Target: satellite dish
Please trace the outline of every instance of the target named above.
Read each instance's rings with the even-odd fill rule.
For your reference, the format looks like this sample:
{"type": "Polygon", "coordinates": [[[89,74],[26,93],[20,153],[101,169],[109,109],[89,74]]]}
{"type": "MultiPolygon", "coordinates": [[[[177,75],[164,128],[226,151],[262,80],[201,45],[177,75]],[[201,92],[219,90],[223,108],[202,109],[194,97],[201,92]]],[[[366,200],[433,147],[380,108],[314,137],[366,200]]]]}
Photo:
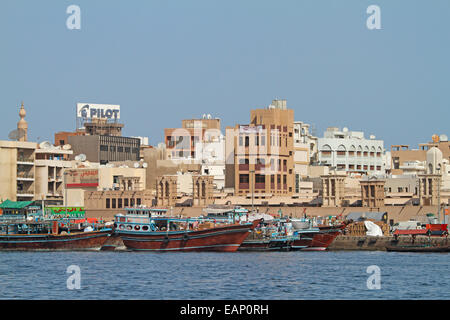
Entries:
{"type": "Polygon", "coordinates": [[[83,163],[86,167],[90,167],[90,162],[88,161],[84,161],[84,163],[83,163]]]}
{"type": "Polygon", "coordinates": [[[440,137],[440,141],[445,142],[449,141],[448,140],[448,136],[444,134],[443,133],[440,137]]]}
{"type": "Polygon", "coordinates": [[[9,139],[12,140],[17,141],[24,137],[26,135],[26,131],[23,129],[18,129],[11,131],[8,136],[9,139]]]}
{"type": "Polygon", "coordinates": [[[139,166],[140,166],[138,162],[135,162],[134,164],[134,168],[139,168],[139,166]]]}
{"type": "Polygon", "coordinates": [[[349,129],[346,127],[344,127],[342,131],[344,132],[348,132],[349,129]]]}
{"type": "Polygon", "coordinates": [[[148,165],[145,161],[143,164],[143,168],[147,168],[148,166],[148,165]]]}
{"type": "Polygon", "coordinates": [[[64,150],[68,150],[72,149],[72,146],[70,144],[66,144],[61,148],[64,150]]]}
{"type": "Polygon", "coordinates": [[[75,159],[76,161],[80,161],[82,162],[86,160],[86,155],[84,154],[80,154],[76,156],[75,155],[75,159]]]}
{"type": "Polygon", "coordinates": [[[39,144],[40,149],[50,149],[54,146],[48,141],[45,141],[39,144]]]}

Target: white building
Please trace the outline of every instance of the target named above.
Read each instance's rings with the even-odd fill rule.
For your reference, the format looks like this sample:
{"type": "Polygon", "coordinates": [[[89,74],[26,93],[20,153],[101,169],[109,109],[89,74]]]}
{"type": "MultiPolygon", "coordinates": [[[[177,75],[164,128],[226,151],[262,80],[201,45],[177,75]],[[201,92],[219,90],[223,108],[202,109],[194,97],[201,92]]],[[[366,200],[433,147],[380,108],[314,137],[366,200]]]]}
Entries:
{"type": "Polygon", "coordinates": [[[385,163],[386,160],[383,140],[376,140],[375,136],[371,135],[369,139],[366,139],[363,132],[354,131],[350,131],[346,128],[341,129],[334,127],[330,127],[324,132],[324,137],[318,139],[319,161],[320,165],[327,165],[338,171],[345,171],[346,173],[365,174],[384,174],[386,166],[385,163]]]}
{"type": "Polygon", "coordinates": [[[306,124],[301,121],[294,121],[294,164],[295,184],[295,188],[294,192],[297,193],[301,192],[301,180],[308,176],[308,169],[311,162],[316,159],[317,151],[317,137],[314,137],[310,132],[310,125],[306,124]]]}

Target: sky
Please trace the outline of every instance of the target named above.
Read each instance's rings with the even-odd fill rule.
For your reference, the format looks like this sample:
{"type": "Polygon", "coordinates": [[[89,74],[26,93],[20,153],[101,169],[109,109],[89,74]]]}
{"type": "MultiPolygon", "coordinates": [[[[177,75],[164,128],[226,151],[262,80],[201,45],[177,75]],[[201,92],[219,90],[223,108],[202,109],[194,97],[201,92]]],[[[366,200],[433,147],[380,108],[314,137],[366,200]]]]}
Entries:
{"type": "Polygon", "coordinates": [[[325,129],[331,126],[344,127],[383,139],[387,150],[393,144],[407,144],[417,148],[418,143],[428,142],[435,133],[448,135],[450,81],[450,1],[378,0],[269,0],[166,0],[124,1],[100,0],[42,1],[1,0],[0,5],[0,139],[8,139],[8,133],[16,128],[20,103],[24,100],[29,128],[29,140],[54,142],[54,132],[75,130],[76,103],[120,104],[125,136],[148,136],[152,146],[163,141],[164,129],[181,127],[181,119],[200,118],[204,113],[220,118],[223,132],[226,126],[249,123],[251,109],[267,107],[273,99],[287,99],[288,108],[294,109],[296,120],[312,124],[318,137],[322,137],[325,129]],[[68,30],[66,22],[70,15],[65,12],[70,5],[80,6],[80,30],[68,30]],[[365,23],[371,14],[366,11],[371,4],[380,7],[381,29],[370,30],[365,23]]]}

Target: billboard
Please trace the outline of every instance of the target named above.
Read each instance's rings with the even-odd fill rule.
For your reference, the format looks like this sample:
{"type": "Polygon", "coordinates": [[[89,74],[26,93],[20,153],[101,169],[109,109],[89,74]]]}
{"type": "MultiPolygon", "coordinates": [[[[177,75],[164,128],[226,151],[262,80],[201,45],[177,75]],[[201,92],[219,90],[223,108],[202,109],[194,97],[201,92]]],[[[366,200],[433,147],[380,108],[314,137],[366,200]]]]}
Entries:
{"type": "Polygon", "coordinates": [[[61,218],[69,216],[71,218],[85,218],[85,209],[82,207],[47,207],[45,208],[46,214],[51,216],[51,218],[61,218]]]}
{"type": "Polygon", "coordinates": [[[115,120],[120,119],[120,105],[93,104],[77,103],[77,118],[90,119],[96,118],[99,119],[115,120]]]}
{"type": "Polygon", "coordinates": [[[98,187],[99,181],[98,169],[78,169],[74,170],[68,170],[66,180],[66,188],[73,188],[94,187],[98,187]]]}

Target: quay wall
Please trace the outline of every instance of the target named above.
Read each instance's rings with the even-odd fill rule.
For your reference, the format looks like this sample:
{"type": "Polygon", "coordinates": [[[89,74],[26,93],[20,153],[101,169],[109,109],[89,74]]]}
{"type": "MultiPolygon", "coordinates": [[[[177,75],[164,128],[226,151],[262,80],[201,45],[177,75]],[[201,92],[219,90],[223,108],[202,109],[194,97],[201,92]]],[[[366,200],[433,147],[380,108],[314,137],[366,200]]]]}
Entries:
{"type": "Polygon", "coordinates": [[[397,241],[393,236],[374,237],[372,236],[351,236],[339,235],[327,249],[331,251],[342,250],[355,250],[378,251],[386,251],[386,246],[420,245],[427,244],[446,246],[450,245],[450,239],[443,237],[437,237],[417,236],[414,241],[411,236],[400,236],[397,241]]]}

